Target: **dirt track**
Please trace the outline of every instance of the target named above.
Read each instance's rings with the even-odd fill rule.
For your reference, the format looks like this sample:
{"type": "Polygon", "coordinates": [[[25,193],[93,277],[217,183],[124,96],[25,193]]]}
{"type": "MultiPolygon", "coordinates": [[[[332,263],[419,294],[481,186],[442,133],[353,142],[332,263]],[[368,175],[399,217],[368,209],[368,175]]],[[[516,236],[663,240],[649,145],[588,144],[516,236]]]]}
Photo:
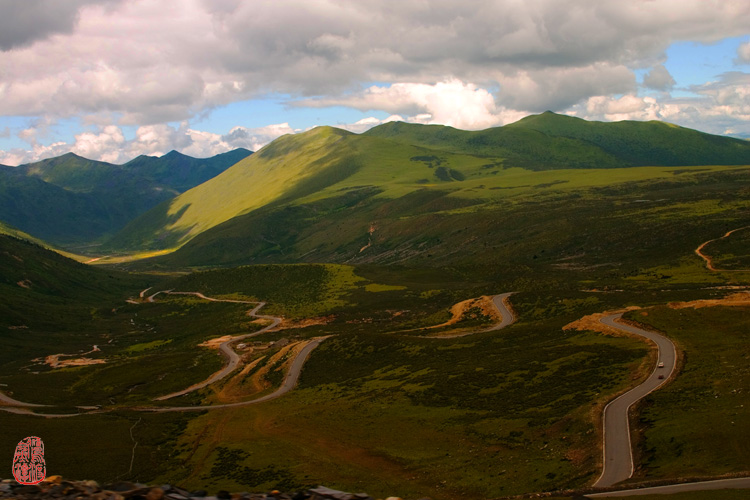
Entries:
{"type": "Polygon", "coordinates": [[[731,230],[726,233],[721,237],[712,239],[705,242],[695,249],[694,253],[701,258],[706,262],[706,266],[708,270],[716,272],[725,272],[746,271],[750,271],[750,270],[730,270],[718,269],[713,266],[712,259],[708,256],[702,252],[703,248],[712,242],[729,237],[732,233],[745,229],[750,228],[750,226],[746,226],[731,230]]]}

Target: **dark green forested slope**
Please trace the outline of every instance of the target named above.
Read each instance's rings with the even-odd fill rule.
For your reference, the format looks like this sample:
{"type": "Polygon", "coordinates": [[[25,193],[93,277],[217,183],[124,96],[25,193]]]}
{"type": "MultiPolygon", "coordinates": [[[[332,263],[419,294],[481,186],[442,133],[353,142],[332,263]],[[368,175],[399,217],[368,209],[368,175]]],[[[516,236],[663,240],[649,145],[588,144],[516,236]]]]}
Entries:
{"type": "Polygon", "coordinates": [[[149,209],[213,177],[250,154],[246,149],[239,149],[205,159],[196,159],[173,151],[161,157],[141,156],[124,165],[117,165],[86,159],[72,153],[17,167],[0,167],[0,219],[34,236],[62,245],[92,241],[118,230],[131,220],[149,209]]]}

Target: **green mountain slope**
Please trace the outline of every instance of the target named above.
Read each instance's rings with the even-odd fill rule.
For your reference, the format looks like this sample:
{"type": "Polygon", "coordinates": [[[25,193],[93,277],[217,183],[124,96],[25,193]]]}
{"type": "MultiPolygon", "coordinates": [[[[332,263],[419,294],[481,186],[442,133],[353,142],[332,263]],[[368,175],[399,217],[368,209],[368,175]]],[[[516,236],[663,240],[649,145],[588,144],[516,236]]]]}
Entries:
{"type": "Polygon", "coordinates": [[[404,143],[462,153],[503,157],[508,165],[519,166],[536,170],[566,168],[612,168],[632,166],[665,165],[677,166],[696,165],[734,165],[750,163],[750,143],[737,139],[712,135],[662,122],[591,122],[578,118],[546,112],[539,115],[533,115],[506,126],[471,132],[435,125],[427,126],[397,122],[390,122],[371,129],[363,135],[387,138],[404,143]]]}
{"type": "Polygon", "coordinates": [[[626,121],[608,123],[587,121],[582,119],[547,112],[540,115],[530,116],[506,127],[533,130],[554,138],[568,138],[594,144],[603,151],[620,159],[630,166],[663,165],[681,166],[690,165],[733,165],[750,163],[748,158],[750,142],[738,139],[708,134],[663,122],[655,121],[644,122],[626,121]]]}
{"type": "MultiPolygon", "coordinates": [[[[349,199],[350,193],[364,188],[377,203],[400,199],[414,205],[426,198],[432,199],[430,212],[457,210],[533,196],[548,191],[568,191],[646,179],[673,177],[673,169],[658,165],[695,165],[697,157],[702,164],[750,164],[750,143],[705,134],[665,124],[628,122],[611,124],[592,123],[547,112],[504,127],[474,133],[441,126],[388,123],[359,135],[327,127],[282,137],[220,175],[139,217],[109,242],[112,249],[157,250],[177,248],[214,227],[217,232],[205,236],[205,241],[228,241],[242,229],[244,222],[229,222],[236,217],[245,217],[242,221],[273,221],[278,232],[292,231],[298,220],[284,220],[284,216],[324,200],[349,199]],[[682,144],[697,144],[700,155],[682,144]],[[637,167],[644,162],[658,167],[637,167]]],[[[356,229],[366,245],[369,224],[382,218],[376,211],[356,229]]],[[[275,237],[267,237],[261,248],[283,247],[275,237]]],[[[391,214],[399,217],[419,208],[410,204],[391,214]]]]}
{"type": "Polygon", "coordinates": [[[284,136],[216,177],[143,215],[130,224],[109,242],[109,246],[117,248],[169,248],[235,216],[267,205],[309,194],[348,176],[358,168],[348,140],[353,134],[328,127],[320,127],[304,134],[284,136]]]}
{"type": "Polygon", "coordinates": [[[139,157],[122,166],[86,159],[71,153],[54,158],[16,167],[0,167],[0,219],[28,233],[60,245],[88,242],[116,232],[132,219],[151,208],[211,178],[251,153],[247,150],[240,149],[205,159],[192,158],[174,151],[161,157],[139,157]]]}

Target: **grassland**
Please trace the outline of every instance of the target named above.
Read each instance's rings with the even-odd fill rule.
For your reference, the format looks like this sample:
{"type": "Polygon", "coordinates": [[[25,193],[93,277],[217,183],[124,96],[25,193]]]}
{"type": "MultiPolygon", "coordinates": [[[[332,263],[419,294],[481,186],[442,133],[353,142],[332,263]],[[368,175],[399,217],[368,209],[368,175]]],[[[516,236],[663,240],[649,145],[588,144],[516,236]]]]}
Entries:
{"type": "Polygon", "coordinates": [[[644,315],[637,312],[630,313],[631,318],[663,331],[677,342],[685,354],[684,364],[678,378],[667,387],[649,396],[640,420],[645,429],[642,445],[643,467],[638,473],[639,478],[705,477],[747,471],[750,464],[750,451],[745,444],[750,440],[750,414],[746,410],[750,405],[750,397],[746,391],[750,380],[750,339],[747,332],[750,327],[750,307],[715,307],[695,309],[674,309],[660,307],[651,309],[644,315]]]}
{"type": "Polygon", "coordinates": [[[241,489],[304,486],[320,482],[347,490],[365,490],[376,496],[396,492],[403,496],[429,495],[434,498],[454,498],[460,493],[474,497],[487,497],[552,488],[559,483],[584,484],[594,473],[596,435],[588,421],[592,401],[596,400],[603,381],[607,391],[620,389],[633,363],[639,364],[644,348],[635,341],[581,335],[563,340],[563,335],[533,335],[528,327],[497,336],[483,335],[460,342],[371,335],[340,336],[322,343],[307,364],[300,387],[286,397],[263,406],[209,413],[193,421],[178,445],[182,465],[159,480],[241,489]],[[215,477],[209,471],[223,469],[230,453],[237,474],[215,477]],[[552,379],[566,383],[550,393],[552,379]],[[222,436],[218,439],[201,439],[196,446],[196,436],[222,436]],[[517,344],[524,344],[527,358],[521,357],[517,344]],[[491,358],[477,354],[495,352],[491,358]]]}

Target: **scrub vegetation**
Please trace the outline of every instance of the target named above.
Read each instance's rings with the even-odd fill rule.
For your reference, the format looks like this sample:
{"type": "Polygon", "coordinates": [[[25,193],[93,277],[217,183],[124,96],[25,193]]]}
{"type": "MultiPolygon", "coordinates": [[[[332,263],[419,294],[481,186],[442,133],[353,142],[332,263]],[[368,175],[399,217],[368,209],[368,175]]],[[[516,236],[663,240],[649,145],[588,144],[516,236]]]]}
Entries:
{"type": "Polygon", "coordinates": [[[229,490],[289,489],[320,484],[377,496],[483,498],[588,486],[600,473],[599,417],[607,401],[648,374],[649,345],[637,339],[563,328],[586,315],[640,305],[629,317],[664,332],[678,342],[685,356],[681,373],[670,385],[648,397],[639,418],[639,480],[747,472],[747,390],[747,308],[669,309],[669,302],[716,298],[749,284],[743,242],[750,230],[721,236],[748,223],[750,212],[749,144],[656,123],[597,124],[547,113],[498,129],[469,133],[445,127],[387,124],[360,135],[325,127],[280,139],[225,172],[135,220],[109,244],[124,253],[165,250],[161,257],[87,267],[42,247],[10,236],[0,238],[0,390],[22,401],[58,405],[38,411],[82,411],[74,406],[101,406],[105,413],[58,420],[1,413],[0,443],[15,443],[19,431],[49,439],[65,475],[106,481],[114,477],[229,490]],[[252,338],[240,349],[244,366],[222,382],[170,401],[152,400],[204,380],[225,363],[216,350],[198,346],[206,340],[255,332],[268,323],[246,315],[254,304],[205,301],[194,296],[159,294],[153,304],[144,297],[165,290],[200,293],[220,299],[267,303],[258,313],[283,317],[281,328],[252,338]],[[308,358],[296,389],[263,404],[184,414],[153,414],[133,411],[133,407],[207,404],[227,398],[241,400],[272,392],[283,380],[291,345],[327,336],[308,358]],[[445,327],[457,302],[508,292],[517,322],[499,331],[483,332],[492,322],[477,309],[445,327]],[[61,444],[62,436],[81,436],[88,427],[92,449],[113,451],[99,462],[61,444]],[[44,359],[54,354],[62,360],[84,357],[106,363],[53,368],[44,359]],[[722,271],[711,271],[694,250],[711,239],[705,251],[722,271]],[[132,473],[127,468],[135,440],[139,442],[132,473]],[[475,331],[461,338],[423,338],[475,331]]]}

